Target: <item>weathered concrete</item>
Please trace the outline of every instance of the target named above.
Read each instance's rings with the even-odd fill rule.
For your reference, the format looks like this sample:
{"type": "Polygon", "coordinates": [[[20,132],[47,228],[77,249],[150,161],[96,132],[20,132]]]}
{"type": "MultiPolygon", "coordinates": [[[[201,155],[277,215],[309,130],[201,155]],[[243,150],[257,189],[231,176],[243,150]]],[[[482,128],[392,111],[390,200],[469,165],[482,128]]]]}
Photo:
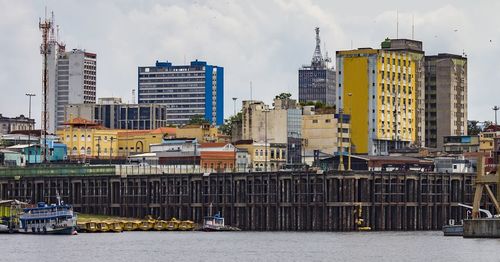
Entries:
{"type": "Polygon", "coordinates": [[[464,220],[464,231],[463,238],[500,238],[500,218],[493,218],[489,219],[486,218],[482,219],[472,219],[464,220]]]}
{"type": "MultiPolygon", "coordinates": [[[[0,176],[0,199],[17,199],[34,203],[41,201],[55,203],[57,192],[67,203],[71,203],[77,212],[142,218],[147,215],[169,219],[173,217],[200,222],[212,205],[214,211],[221,211],[227,224],[247,230],[270,230],[333,231],[356,230],[358,226],[356,222],[360,212],[366,224],[374,230],[439,230],[450,219],[457,221],[465,218],[467,210],[457,203],[472,204],[475,174],[396,172],[334,172],[320,173],[310,172],[265,172],[243,173],[179,174],[133,175],[129,176],[105,175],[0,176]]],[[[481,206],[492,210],[491,204],[487,202],[481,206]]]]}

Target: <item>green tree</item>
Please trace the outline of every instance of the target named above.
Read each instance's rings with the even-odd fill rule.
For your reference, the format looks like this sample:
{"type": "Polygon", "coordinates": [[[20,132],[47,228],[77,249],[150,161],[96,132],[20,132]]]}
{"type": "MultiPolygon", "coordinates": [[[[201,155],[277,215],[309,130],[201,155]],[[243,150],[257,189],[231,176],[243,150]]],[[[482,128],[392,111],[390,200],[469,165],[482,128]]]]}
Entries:
{"type": "Polygon", "coordinates": [[[197,125],[210,124],[208,120],[205,119],[203,115],[194,115],[190,120],[188,123],[190,125],[197,125]]]}
{"type": "Polygon", "coordinates": [[[240,112],[235,115],[232,116],[225,120],[223,125],[219,126],[219,129],[220,133],[227,135],[232,135],[233,128],[237,123],[242,121],[242,113],[240,112]]]}
{"type": "Polygon", "coordinates": [[[480,126],[478,125],[479,123],[479,121],[473,120],[468,120],[467,124],[468,126],[468,135],[478,135],[482,130],[480,126]]]}
{"type": "Polygon", "coordinates": [[[291,93],[282,93],[276,96],[275,95],[275,99],[288,99],[292,96],[291,93]]]}

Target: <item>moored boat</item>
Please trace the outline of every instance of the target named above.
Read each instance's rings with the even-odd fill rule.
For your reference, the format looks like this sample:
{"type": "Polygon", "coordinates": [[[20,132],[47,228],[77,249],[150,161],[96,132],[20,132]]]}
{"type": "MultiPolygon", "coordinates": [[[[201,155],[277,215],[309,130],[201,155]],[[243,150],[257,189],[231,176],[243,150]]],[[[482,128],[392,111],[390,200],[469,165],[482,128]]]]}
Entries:
{"type": "Polygon", "coordinates": [[[180,221],[175,218],[172,218],[169,222],[168,220],[167,226],[167,230],[172,231],[177,230],[179,226],[180,221]]]}
{"type": "Polygon", "coordinates": [[[121,223],[118,221],[106,221],[106,223],[110,232],[123,232],[123,228],[121,223]]]}
{"type": "Polygon", "coordinates": [[[208,216],[204,217],[203,223],[202,230],[207,231],[222,231],[226,230],[224,219],[221,215],[219,211],[218,213],[213,216],[208,216]]]}
{"type": "Polygon", "coordinates": [[[184,231],[193,230],[195,226],[193,221],[187,220],[185,221],[181,221],[179,224],[178,229],[182,231],[184,231]]]}
{"type": "Polygon", "coordinates": [[[167,229],[167,225],[168,225],[167,221],[161,220],[157,220],[154,225],[154,229],[158,231],[166,230],[167,229]]]}
{"type": "Polygon", "coordinates": [[[141,221],[139,228],[140,229],[144,231],[147,231],[153,229],[154,225],[154,221],[150,220],[143,220],[145,221],[141,221]]]}
{"type": "Polygon", "coordinates": [[[61,203],[59,196],[58,199],[58,204],[47,205],[46,203],[40,202],[36,207],[30,208],[24,208],[19,217],[19,233],[44,234],[63,234],[72,235],[76,230],[76,225],[77,219],[76,215],[73,211],[72,206],[61,203]]]}

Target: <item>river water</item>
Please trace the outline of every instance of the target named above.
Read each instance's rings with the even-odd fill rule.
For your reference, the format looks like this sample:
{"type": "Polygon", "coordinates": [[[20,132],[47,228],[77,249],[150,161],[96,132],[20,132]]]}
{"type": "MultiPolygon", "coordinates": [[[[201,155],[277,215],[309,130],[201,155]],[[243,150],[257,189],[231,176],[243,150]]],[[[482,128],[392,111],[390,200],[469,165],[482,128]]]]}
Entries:
{"type": "Polygon", "coordinates": [[[443,237],[441,232],[351,232],[347,233],[329,232],[306,233],[298,232],[220,232],[213,233],[200,232],[126,232],[122,233],[107,233],[81,234],[74,236],[10,235],[0,234],[0,261],[70,261],[74,262],[89,261],[146,261],[236,261],[240,262],[249,261],[450,261],[500,261],[500,239],[464,239],[460,237],[443,237]]]}

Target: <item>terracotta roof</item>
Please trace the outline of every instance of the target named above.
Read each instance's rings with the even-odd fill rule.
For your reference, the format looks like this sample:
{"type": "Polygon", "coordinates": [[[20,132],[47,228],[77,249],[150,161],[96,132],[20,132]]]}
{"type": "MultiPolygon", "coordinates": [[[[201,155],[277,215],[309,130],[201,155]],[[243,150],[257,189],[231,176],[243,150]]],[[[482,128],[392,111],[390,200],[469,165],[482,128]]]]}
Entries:
{"type": "Polygon", "coordinates": [[[93,126],[97,126],[100,125],[94,122],[83,118],[77,117],[76,117],[67,122],[63,123],[65,125],[80,125],[93,126]]]}
{"type": "Polygon", "coordinates": [[[176,128],[174,127],[162,127],[152,130],[152,133],[159,134],[164,134],[166,133],[170,135],[175,135],[176,133],[176,128]]]}

